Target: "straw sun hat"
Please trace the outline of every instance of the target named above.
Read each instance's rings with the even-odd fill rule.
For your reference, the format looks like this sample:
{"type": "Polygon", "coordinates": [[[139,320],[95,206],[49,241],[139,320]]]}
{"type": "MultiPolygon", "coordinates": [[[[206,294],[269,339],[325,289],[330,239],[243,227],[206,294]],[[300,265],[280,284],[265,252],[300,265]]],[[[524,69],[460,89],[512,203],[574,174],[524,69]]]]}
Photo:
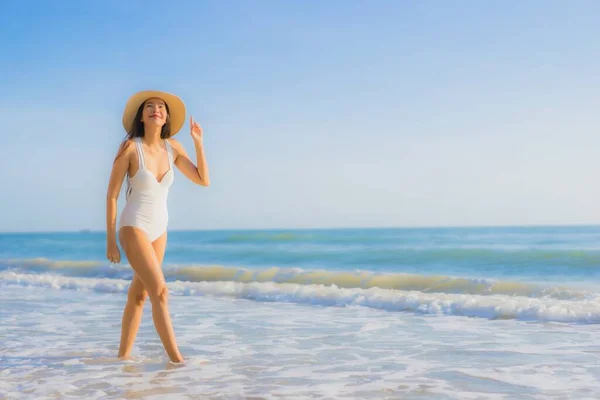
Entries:
{"type": "Polygon", "coordinates": [[[126,132],[130,131],[134,119],[139,108],[144,102],[150,98],[160,98],[168,105],[169,113],[171,136],[175,135],[182,127],[184,125],[186,112],[184,103],[179,97],[173,94],[161,91],[149,90],[134,93],[128,100],[124,109],[122,122],[126,132]]]}

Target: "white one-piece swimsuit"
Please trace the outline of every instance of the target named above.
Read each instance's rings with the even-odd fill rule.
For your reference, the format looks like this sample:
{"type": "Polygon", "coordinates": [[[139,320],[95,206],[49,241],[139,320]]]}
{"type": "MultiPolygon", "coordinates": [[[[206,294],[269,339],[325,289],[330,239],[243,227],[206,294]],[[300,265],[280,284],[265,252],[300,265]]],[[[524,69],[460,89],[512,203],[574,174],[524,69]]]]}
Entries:
{"type": "Polygon", "coordinates": [[[128,186],[126,194],[126,204],[121,215],[119,223],[119,228],[126,226],[133,226],[145,232],[151,242],[155,241],[167,230],[168,220],[167,200],[169,189],[174,180],[173,171],[173,158],[171,146],[168,140],[164,140],[168,155],[169,169],[160,181],[148,170],[145,168],[144,155],[141,139],[137,137],[133,139],[137,150],[139,162],[139,169],[133,177],[128,177],[128,186]]]}

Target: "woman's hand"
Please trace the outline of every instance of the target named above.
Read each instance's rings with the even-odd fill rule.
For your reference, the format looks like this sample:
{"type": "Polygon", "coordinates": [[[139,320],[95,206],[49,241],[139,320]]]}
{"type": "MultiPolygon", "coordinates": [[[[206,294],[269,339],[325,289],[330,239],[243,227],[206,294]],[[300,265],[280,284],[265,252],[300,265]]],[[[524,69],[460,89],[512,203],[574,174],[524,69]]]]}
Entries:
{"type": "Polygon", "coordinates": [[[194,141],[199,142],[201,143],[203,138],[203,133],[202,129],[198,123],[194,122],[193,117],[190,117],[190,133],[194,141]]]}
{"type": "Polygon", "coordinates": [[[107,246],[107,251],[106,255],[108,260],[112,263],[120,263],[121,258],[119,249],[116,243],[108,243],[107,246]]]}

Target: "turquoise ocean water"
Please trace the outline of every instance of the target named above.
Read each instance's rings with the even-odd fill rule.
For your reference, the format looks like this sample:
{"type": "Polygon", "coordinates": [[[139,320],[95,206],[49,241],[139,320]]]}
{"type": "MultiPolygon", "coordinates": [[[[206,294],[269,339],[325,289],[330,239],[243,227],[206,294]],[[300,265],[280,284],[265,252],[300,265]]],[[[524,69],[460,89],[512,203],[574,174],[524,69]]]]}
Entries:
{"type": "Polygon", "coordinates": [[[172,398],[200,396],[219,398],[570,398],[599,398],[600,386],[600,226],[528,227],[201,231],[170,231],[163,269],[169,285],[178,340],[189,360],[184,367],[170,368],[147,313],[141,327],[133,360],[122,362],[115,360],[121,313],[131,272],[126,260],[113,266],[105,261],[105,235],[97,232],[0,234],[0,298],[1,302],[0,395],[10,398],[27,392],[35,397],[142,398],[165,392],[172,398]]]}

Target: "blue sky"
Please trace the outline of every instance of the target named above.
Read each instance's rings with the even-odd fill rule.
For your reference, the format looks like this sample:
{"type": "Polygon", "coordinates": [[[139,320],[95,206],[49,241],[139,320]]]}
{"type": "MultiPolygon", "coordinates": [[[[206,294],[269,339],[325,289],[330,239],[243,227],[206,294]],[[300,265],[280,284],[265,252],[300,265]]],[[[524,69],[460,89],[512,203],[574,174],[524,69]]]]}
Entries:
{"type": "MultiPolygon", "coordinates": [[[[600,24],[600,3],[592,0],[503,2],[461,1],[261,1],[139,2],[4,2],[0,16],[0,114],[3,124],[1,231],[105,229],[105,192],[114,155],[122,138],[121,113],[127,97],[135,91],[152,88],[174,92],[184,99],[189,113],[203,126],[212,187],[196,187],[178,172],[169,197],[170,229],[293,228],[411,226],[600,224],[600,134],[600,24]]],[[[188,123],[177,137],[194,156],[188,123]]]]}

